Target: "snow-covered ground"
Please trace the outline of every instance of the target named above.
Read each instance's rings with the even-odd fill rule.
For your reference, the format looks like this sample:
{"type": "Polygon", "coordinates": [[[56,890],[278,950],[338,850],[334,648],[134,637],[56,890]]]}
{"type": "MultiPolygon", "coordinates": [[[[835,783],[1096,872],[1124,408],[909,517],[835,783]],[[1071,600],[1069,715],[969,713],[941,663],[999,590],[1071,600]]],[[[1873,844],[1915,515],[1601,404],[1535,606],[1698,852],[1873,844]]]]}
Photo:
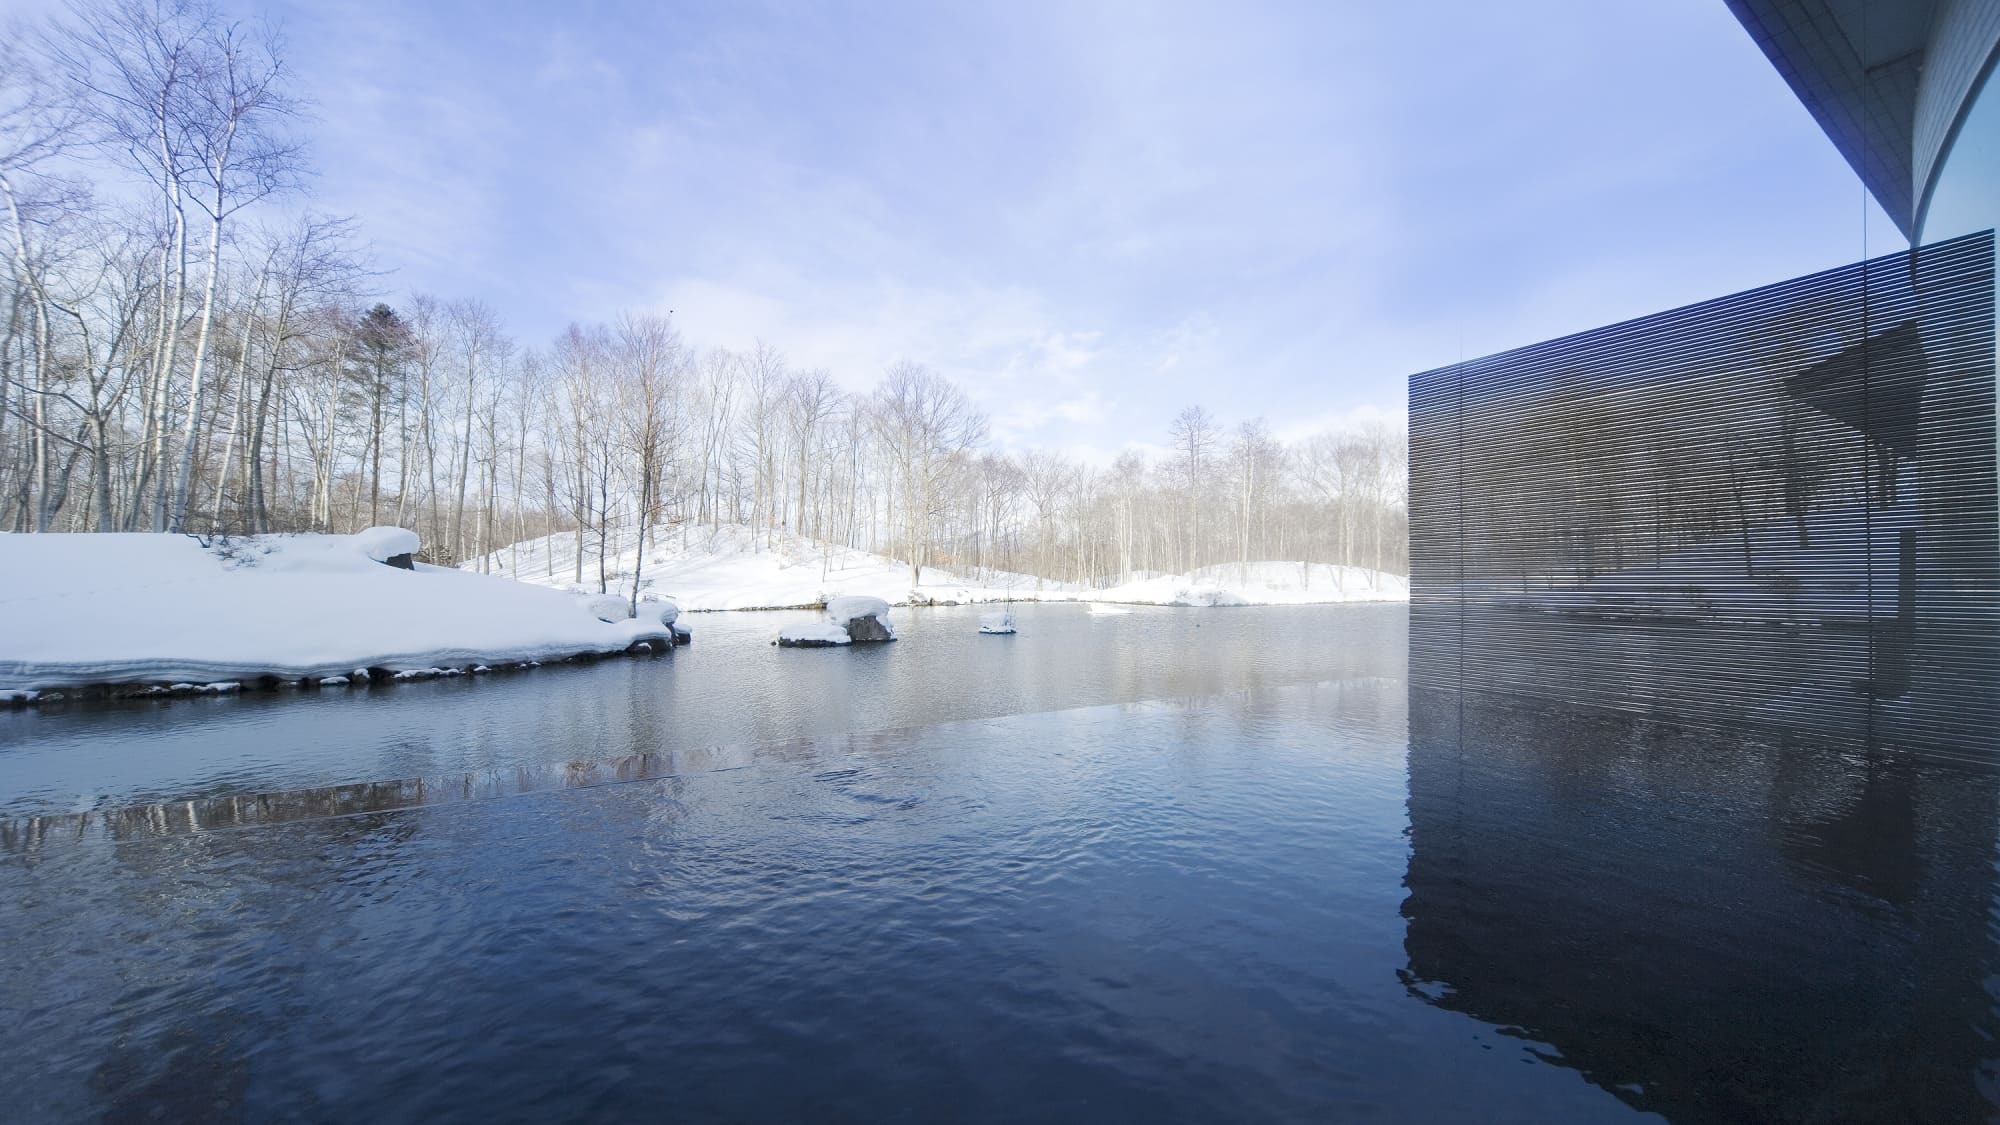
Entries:
{"type": "Polygon", "coordinates": [[[671,606],[643,605],[640,619],[600,620],[607,607],[571,593],[421,564],[408,571],[378,561],[416,548],[416,535],[397,529],[372,529],[357,535],[270,536],[219,541],[206,547],[192,537],[157,534],[0,534],[0,695],[82,684],[223,684],[270,675],[288,679],[348,676],[370,668],[417,672],[622,652],[638,639],[664,637],[671,606]]]}
{"type": "MultiPolygon", "coordinates": [[[[902,606],[912,602],[909,565],[880,555],[833,546],[779,532],[767,547],[765,536],[741,525],[725,524],[718,529],[662,530],[656,540],[649,534],[642,587],[673,599],[685,611],[793,608],[819,605],[838,594],[866,594],[902,606]]],[[[582,580],[577,580],[575,535],[564,533],[506,547],[486,557],[489,572],[561,589],[597,590],[599,567],[595,538],[585,535],[582,580]]],[[[919,599],[965,603],[1027,599],[1069,588],[1020,574],[995,573],[979,581],[967,581],[946,570],[925,567],[919,599]]],[[[629,538],[611,543],[604,566],[612,588],[629,590],[637,555],[629,538]]],[[[477,559],[463,569],[480,570],[477,559]]]]}
{"type": "Polygon", "coordinates": [[[1298,605],[1369,601],[1408,601],[1408,579],[1363,568],[1294,562],[1255,561],[1245,564],[1223,564],[1199,569],[1189,574],[1153,577],[1090,592],[1086,600],[1115,603],[1195,606],[1298,605]]]}
{"type": "MultiPolygon", "coordinates": [[[[840,594],[867,594],[897,605],[927,602],[1066,601],[1187,606],[1293,605],[1408,600],[1408,579],[1360,568],[1289,562],[1255,562],[1207,567],[1188,575],[1153,576],[1097,590],[1022,574],[988,571],[973,579],[943,569],[925,567],[922,585],[912,588],[908,564],[880,555],[829,545],[779,532],[769,547],[763,534],[727,523],[720,528],[667,529],[647,547],[642,588],[672,598],[686,611],[810,607],[840,594]]],[[[484,561],[491,572],[561,589],[597,590],[598,564],[595,539],[585,536],[582,583],[577,582],[575,535],[566,533],[501,548],[484,561]]],[[[604,566],[613,589],[628,589],[637,556],[628,541],[612,543],[604,566]]]]}

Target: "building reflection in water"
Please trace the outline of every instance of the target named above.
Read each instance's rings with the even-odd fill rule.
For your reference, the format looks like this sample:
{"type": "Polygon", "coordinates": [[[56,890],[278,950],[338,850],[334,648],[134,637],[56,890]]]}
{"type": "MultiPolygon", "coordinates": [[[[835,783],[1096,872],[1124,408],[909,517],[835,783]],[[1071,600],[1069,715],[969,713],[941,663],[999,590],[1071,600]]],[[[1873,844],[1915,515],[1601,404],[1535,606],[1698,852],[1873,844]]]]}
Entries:
{"type": "Polygon", "coordinates": [[[1861,742],[1689,727],[1522,697],[1413,687],[1410,714],[1406,983],[1414,995],[1552,1045],[1566,1064],[1635,1106],[1678,1119],[1984,1119],[1995,1113],[1995,843],[2000,777],[1993,769],[1861,742]]]}
{"type": "Polygon", "coordinates": [[[1411,618],[1407,984],[1415,995],[1554,1046],[1562,1062],[1633,1104],[1680,1120],[1981,1119],[1994,1115],[1995,833],[2000,770],[2000,474],[1995,467],[1994,237],[1988,231],[1417,375],[1411,380],[1411,618]]]}
{"type": "Polygon", "coordinates": [[[1996,471],[1993,235],[1985,232],[1422,373],[1410,379],[1411,638],[1431,656],[1410,666],[1414,684],[1499,691],[1689,722],[1923,743],[1934,751],[1986,757],[2000,723],[2000,471],[1996,471]]]}

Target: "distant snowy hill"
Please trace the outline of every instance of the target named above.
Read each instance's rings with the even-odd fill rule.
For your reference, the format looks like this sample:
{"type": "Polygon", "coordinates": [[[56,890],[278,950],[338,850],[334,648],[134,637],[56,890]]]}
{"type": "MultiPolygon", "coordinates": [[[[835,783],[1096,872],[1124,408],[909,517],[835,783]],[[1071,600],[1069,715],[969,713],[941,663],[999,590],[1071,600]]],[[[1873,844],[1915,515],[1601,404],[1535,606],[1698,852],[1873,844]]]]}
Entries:
{"type": "MultiPolygon", "coordinates": [[[[776,531],[767,547],[765,534],[740,525],[726,524],[717,529],[691,527],[660,530],[657,542],[649,534],[642,587],[691,611],[776,608],[816,605],[837,594],[866,594],[900,605],[916,602],[1069,601],[1196,606],[1289,605],[1408,600],[1407,579],[1361,568],[1265,561],[1207,567],[1188,575],[1150,576],[1121,585],[1092,589],[1028,575],[985,571],[972,578],[941,568],[925,567],[922,586],[912,589],[908,564],[885,556],[821,543],[776,531]]],[[[463,565],[541,585],[596,591],[600,577],[596,539],[585,535],[580,582],[575,534],[564,533],[517,544],[463,565]]],[[[612,590],[628,590],[637,560],[630,536],[610,542],[603,567],[612,590]]]]}
{"type": "MultiPolygon", "coordinates": [[[[737,524],[724,524],[718,529],[691,526],[648,533],[643,588],[673,599],[685,611],[787,608],[820,604],[835,594],[867,594],[901,605],[912,602],[909,565],[887,557],[825,544],[779,531],[767,547],[765,534],[737,524]]],[[[585,535],[580,582],[575,534],[563,533],[506,547],[485,557],[486,571],[540,585],[596,591],[600,579],[596,537],[585,535]]],[[[945,569],[926,567],[918,600],[967,602],[1021,600],[1067,591],[1070,587],[1024,575],[995,573],[978,582],[966,582],[945,569]]],[[[638,558],[629,532],[611,541],[603,567],[611,590],[628,591],[638,558]]],[[[461,569],[480,570],[482,560],[471,560],[461,569]]]]}
{"type": "Polygon", "coordinates": [[[1233,605],[1295,605],[1408,600],[1408,580],[1402,576],[1385,574],[1364,568],[1276,561],[1255,561],[1245,564],[1222,564],[1199,569],[1187,575],[1155,577],[1092,592],[1090,600],[1147,604],[1228,606],[1233,605]]]}

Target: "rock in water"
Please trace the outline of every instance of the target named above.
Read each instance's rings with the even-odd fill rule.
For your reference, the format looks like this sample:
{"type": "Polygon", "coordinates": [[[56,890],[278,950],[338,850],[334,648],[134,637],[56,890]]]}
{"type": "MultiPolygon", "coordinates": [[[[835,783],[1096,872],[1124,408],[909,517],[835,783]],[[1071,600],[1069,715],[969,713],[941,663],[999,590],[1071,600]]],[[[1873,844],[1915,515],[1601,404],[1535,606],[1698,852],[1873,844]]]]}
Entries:
{"type": "Polygon", "coordinates": [[[858,616],[849,620],[846,626],[847,636],[854,642],[877,642],[892,641],[896,639],[895,635],[886,623],[873,616],[858,616]]]}
{"type": "Polygon", "coordinates": [[[845,595],[829,599],[826,609],[826,619],[829,624],[843,628],[851,641],[864,643],[892,641],[896,639],[894,629],[888,622],[889,604],[881,598],[863,595],[845,595]]]}
{"type": "Polygon", "coordinates": [[[787,647],[815,647],[893,641],[897,637],[887,618],[889,606],[883,599],[858,595],[834,597],[828,600],[822,621],[815,624],[788,627],[781,631],[777,644],[787,647]]]}
{"type": "Polygon", "coordinates": [[[1010,635],[1016,632],[1012,611],[997,611],[981,614],[979,621],[979,633],[991,635],[1010,635]]]}

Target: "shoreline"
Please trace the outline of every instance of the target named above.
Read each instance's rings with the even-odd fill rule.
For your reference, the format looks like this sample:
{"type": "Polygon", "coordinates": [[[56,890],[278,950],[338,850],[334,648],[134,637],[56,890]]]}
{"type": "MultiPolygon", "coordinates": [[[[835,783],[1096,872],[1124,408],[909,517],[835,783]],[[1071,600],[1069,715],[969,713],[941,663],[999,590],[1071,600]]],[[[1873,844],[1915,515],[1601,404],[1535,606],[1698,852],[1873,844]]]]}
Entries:
{"type": "Polygon", "coordinates": [[[38,706],[77,699],[172,698],[429,679],[670,650],[690,635],[671,601],[576,594],[414,562],[419,537],[404,528],[380,527],[349,535],[296,534],[206,539],[157,533],[0,536],[0,707],[38,706]]]}

